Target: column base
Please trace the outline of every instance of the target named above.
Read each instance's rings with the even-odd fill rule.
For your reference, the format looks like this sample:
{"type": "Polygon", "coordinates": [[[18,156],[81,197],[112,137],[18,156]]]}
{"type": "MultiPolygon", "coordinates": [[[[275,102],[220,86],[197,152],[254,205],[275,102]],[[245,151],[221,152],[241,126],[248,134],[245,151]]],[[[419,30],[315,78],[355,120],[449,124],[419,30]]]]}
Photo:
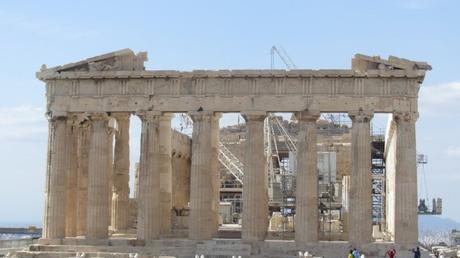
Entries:
{"type": "Polygon", "coordinates": [[[63,243],[63,239],[59,238],[55,239],[47,238],[42,238],[38,239],[38,240],[37,244],[44,245],[62,245],[63,243]]]}
{"type": "MultiPolygon", "coordinates": [[[[307,251],[315,257],[342,257],[347,254],[350,249],[356,247],[369,258],[375,258],[384,257],[386,252],[390,248],[395,248],[399,257],[412,257],[411,249],[415,248],[415,246],[405,246],[387,242],[379,242],[357,246],[352,246],[350,243],[342,241],[331,241],[333,242],[322,241],[312,244],[298,245],[293,241],[256,241],[249,244],[237,239],[220,239],[200,241],[195,241],[183,239],[166,239],[149,241],[145,244],[129,239],[118,242],[111,241],[109,245],[104,246],[88,245],[63,245],[59,246],[37,245],[30,246],[29,250],[20,251],[16,253],[16,257],[21,258],[26,258],[75,257],[76,252],[82,252],[86,253],[87,257],[128,257],[130,253],[138,253],[140,258],[144,255],[154,256],[195,257],[196,254],[214,257],[229,257],[236,256],[264,258],[265,257],[296,257],[299,252],[305,253],[307,251]]],[[[428,253],[422,250],[424,257],[428,257],[428,253]]]]}
{"type": "Polygon", "coordinates": [[[62,244],[67,245],[85,245],[104,246],[108,246],[109,244],[109,239],[98,239],[83,237],[74,237],[70,238],[67,238],[63,239],[62,244]]]}

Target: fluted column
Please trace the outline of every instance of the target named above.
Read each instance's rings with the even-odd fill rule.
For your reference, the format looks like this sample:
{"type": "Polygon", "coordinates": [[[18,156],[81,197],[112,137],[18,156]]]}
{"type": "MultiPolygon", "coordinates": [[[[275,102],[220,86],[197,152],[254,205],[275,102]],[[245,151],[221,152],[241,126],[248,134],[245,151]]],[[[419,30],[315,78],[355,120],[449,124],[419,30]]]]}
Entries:
{"type": "Polygon", "coordinates": [[[368,243],[372,241],[372,187],[371,164],[371,149],[370,122],[373,116],[373,112],[366,112],[361,110],[356,112],[350,112],[349,115],[352,121],[352,143],[351,147],[352,157],[352,166],[351,181],[349,197],[349,242],[356,245],[368,243]]]}
{"type": "Polygon", "coordinates": [[[297,145],[296,200],[296,211],[295,238],[296,242],[300,244],[318,241],[318,180],[317,157],[317,127],[316,122],[319,117],[319,112],[297,112],[296,116],[299,123],[299,127],[297,145]]]}
{"type": "Polygon", "coordinates": [[[76,115],[69,117],[67,125],[67,132],[68,142],[67,146],[69,155],[69,166],[67,179],[66,196],[66,237],[75,237],[77,234],[77,199],[78,169],[77,164],[78,160],[77,157],[78,143],[79,131],[79,127],[76,115]]]}
{"type": "Polygon", "coordinates": [[[95,114],[91,114],[91,130],[89,154],[88,183],[87,221],[86,232],[87,238],[96,239],[107,239],[109,222],[108,217],[108,209],[109,205],[107,196],[108,190],[109,171],[108,164],[109,155],[108,152],[108,126],[107,115],[103,113],[97,113],[95,114]]]}
{"type": "Polygon", "coordinates": [[[49,135],[48,144],[47,167],[45,193],[45,208],[43,232],[42,239],[53,240],[57,240],[62,239],[65,235],[65,221],[66,199],[66,179],[69,166],[69,159],[67,149],[68,140],[67,135],[67,118],[66,114],[53,114],[49,119],[49,135]]]}
{"type": "Polygon", "coordinates": [[[159,122],[159,165],[160,175],[161,215],[160,220],[161,230],[161,234],[166,234],[170,232],[171,228],[171,221],[172,199],[172,171],[171,144],[171,119],[173,116],[173,114],[161,114],[159,122]]]}
{"type": "Polygon", "coordinates": [[[139,181],[138,196],[138,211],[137,234],[138,239],[143,240],[149,240],[158,239],[160,236],[160,231],[161,227],[160,222],[161,213],[160,182],[159,157],[159,128],[160,112],[139,112],[138,115],[142,121],[141,145],[140,168],[138,183],[139,181]]]}
{"type": "Polygon", "coordinates": [[[416,244],[418,240],[417,187],[416,152],[416,141],[415,124],[418,117],[418,113],[396,113],[392,115],[396,125],[396,139],[395,182],[395,217],[394,221],[395,225],[394,242],[401,244],[416,244]]]}
{"type": "Polygon", "coordinates": [[[192,149],[190,199],[189,235],[189,239],[202,240],[211,239],[216,229],[215,225],[214,198],[213,199],[215,179],[212,174],[213,165],[211,160],[213,156],[212,146],[213,142],[212,137],[212,132],[213,124],[216,120],[212,112],[202,111],[197,112],[192,112],[190,115],[193,121],[192,149]]]}
{"type": "Polygon", "coordinates": [[[140,166],[140,162],[136,162],[135,165],[134,185],[133,194],[134,199],[138,199],[139,195],[139,182],[140,166]]]}
{"type": "Polygon", "coordinates": [[[264,120],[266,116],[266,112],[246,112],[242,114],[246,122],[246,141],[245,154],[246,152],[245,168],[243,180],[243,196],[242,239],[248,241],[257,241],[264,240],[267,234],[268,220],[268,203],[267,178],[266,161],[264,147],[264,120]]]}
{"type": "Polygon", "coordinates": [[[79,135],[77,161],[77,169],[78,173],[77,186],[77,208],[76,206],[77,214],[77,236],[86,236],[86,218],[87,214],[88,192],[88,180],[89,158],[89,146],[91,133],[90,129],[90,121],[84,120],[79,123],[79,135]]]}
{"type": "Polygon", "coordinates": [[[219,144],[219,120],[222,116],[220,114],[216,114],[212,117],[211,126],[211,146],[212,144],[210,161],[211,163],[211,174],[213,178],[213,191],[212,195],[213,201],[213,211],[214,219],[213,224],[215,228],[214,232],[217,232],[219,228],[219,214],[220,192],[220,173],[219,166],[220,164],[218,160],[219,144]]]}
{"type": "Polygon", "coordinates": [[[346,239],[348,239],[349,225],[349,219],[348,221],[349,213],[349,205],[350,199],[349,201],[350,185],[350,176],[343,176],[342,179],[342,212],[343,234],[346,239]]]}
{"type": "Polygon", "coordinates": [[[114,172],[113,168],[114,156],[114,136],[115,132],[114,123],[112,119],[110,119],[108,124],[107,145],[107,157],[108,155],[107,162],[108,175],[107,186],[107,196],[108,212],[107,217],[108,215],[109,228],[112,232],[113,231],[111,223],[112,219],[112,201],[113,191],[114,177],[113,172],[114,172]]]}
{"type": "Polygon", "coordinates": [[[115,135],[115,141],[113,175],[112,213],[111,221],[112,229],[116,232],[124,232],[128,229],[129,207],[129,167],[130,163],[129,156],[129,137],[130,113],[112,113],[112,115],[116,120],[118,124],[118,129],[115,135]]]}

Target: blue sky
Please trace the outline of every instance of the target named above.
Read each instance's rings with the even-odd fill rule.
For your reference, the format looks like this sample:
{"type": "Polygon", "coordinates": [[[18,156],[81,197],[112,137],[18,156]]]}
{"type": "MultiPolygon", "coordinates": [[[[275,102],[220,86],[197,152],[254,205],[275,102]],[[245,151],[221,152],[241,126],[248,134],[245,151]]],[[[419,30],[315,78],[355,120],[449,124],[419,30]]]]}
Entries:
{"type": "MultiPolygon", "coordinates": [[[[349,68],[354,53],[384,56],[393,55],[410,59],[428,61],[434,68],[427,76],[420,93],[420,116],[417,126],[417,150],[428,155],[429,163],[425,168],[429,196],[444,198],[445,215],[460,222],[460,207],[456,198],[460,193],[460,177],[458,173],[460,154],[460,141],[457,134],[460,130],[460,36],[460,1],[427,0],[373,1],[196,1],[128,1],[92,1],[1,1],[0,6],[0,205],[0,224],[17,223],[39,223],[42,217],[47,124],[44,115],[45,100],[43,83],[35,79],[35,73],[44,62],[49,66],[59,65],[123,48],[149,52],[148,69],[175,69],[179,70],[245,68],[270,68],[270,47],[275,44],[284,46],[299,68],[349,68]]],[[[133,148],[138,136],[133,135],[133,148]]],[[[136,121],[132,128],[139,127],[136,121]]],[[[283,68],[279,60],[278,68],[283,68]]],[[[136,160],[136,152],[131,155],[136,160]]]]}

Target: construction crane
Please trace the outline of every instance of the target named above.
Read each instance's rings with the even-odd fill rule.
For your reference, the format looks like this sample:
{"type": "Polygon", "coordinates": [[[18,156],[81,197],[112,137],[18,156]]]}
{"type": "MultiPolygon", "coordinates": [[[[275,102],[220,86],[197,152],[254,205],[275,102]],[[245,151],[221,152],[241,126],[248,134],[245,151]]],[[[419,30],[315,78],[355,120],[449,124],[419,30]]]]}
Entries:
{"type": "Polygon", "coordinates": [[[427,183],[425,170],[425,166],[428,162],[428,160],[427,155],[418,153],[417,156],[416,163],[417,161],[417,167],[420,168],[422,176],[423,176],[426,198],[424,199],[419,199],[418,212],[419,215],[441,215],[442,213],[442,199],[440,198],[433,198],[430,206],[429,202],[430,202],[428,191],[428,187],[427,183]],[[431,209],[430,208],[431,205],[431,209]]]}
{"type": "MultiPolygon", "coordinates": [[[[284,127],[282,123],[276,115],[272,113],[269,113],[265,123],[266,127],[265,133],[266,135],[267,154],[268,172],[270,182],[269,187],[273,187],[273,183],[281,183],[282,204],[280,208],[284,212],[288,205],[287,200],[295,191],[295,183],[293,175],[295,174],[294,168],[285,165],[285,159],[282,160],[280,157],[278,144],[279,138],[277,134],[283,138],[288,151],[296,156],[297,150],[296,145],[284,127]],[[281,182],[275,182],[275,170],[273,164],[273,158],[275,158],[279,166],[279,174],[281,177],[281,182]],[[271,147],[273,141],[273,149],[271,147]]],[[[297,69],[297,68],[285,49],[281,46],[277,46],[273,45],[270,50],[271,60],[271,69],[275,69],[275,55],[277,55],[282,61],[288,70],[297,69]]],[[[287,223],[287,221],[283,220],[283,224],[287,223]]],[[[271,197],[275,200],[274,196],[271,197]]]]}
{"type": "Polygon", "coordinates": [[[298,68],[296,66],[290,57],[287,53],[285,49],[281,46],[276,47],[274,44],[270,50],[271,60],[271,69],[274,69],[275,63],[275,54],[279,56],[279,57],[287,67],[287,70],[291,70],[296,69],[298,68]]]}

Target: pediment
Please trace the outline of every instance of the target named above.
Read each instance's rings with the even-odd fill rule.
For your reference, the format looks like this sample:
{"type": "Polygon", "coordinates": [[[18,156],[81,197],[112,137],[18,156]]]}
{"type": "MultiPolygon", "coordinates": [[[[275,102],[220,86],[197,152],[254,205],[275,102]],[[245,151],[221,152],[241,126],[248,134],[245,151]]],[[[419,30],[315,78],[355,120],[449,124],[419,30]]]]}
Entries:
{"type": "Polygon", "coordinates": [[[45,65],[42,66],[41,73],[58,72],[86,72],[109,71],[134,71],[145,70],[144,63],[147,59],[147,52],[140,52],[136,54],[130,49],[124,49],[97,56],[93,57],[80,61],[59,66],[47,69],[45,65]]]}
{"type": "Polygon", "coordinates": [[[389,56],[388,60],[383,59],[379,56],[368,56],[360,54],[356,54],[352,61],[352,69],[356,71],[379,70],[393,70],[420,71],[424,71],[433,69],[428,63],[424,62],[414,61],[393,56],[389,56]]]}

